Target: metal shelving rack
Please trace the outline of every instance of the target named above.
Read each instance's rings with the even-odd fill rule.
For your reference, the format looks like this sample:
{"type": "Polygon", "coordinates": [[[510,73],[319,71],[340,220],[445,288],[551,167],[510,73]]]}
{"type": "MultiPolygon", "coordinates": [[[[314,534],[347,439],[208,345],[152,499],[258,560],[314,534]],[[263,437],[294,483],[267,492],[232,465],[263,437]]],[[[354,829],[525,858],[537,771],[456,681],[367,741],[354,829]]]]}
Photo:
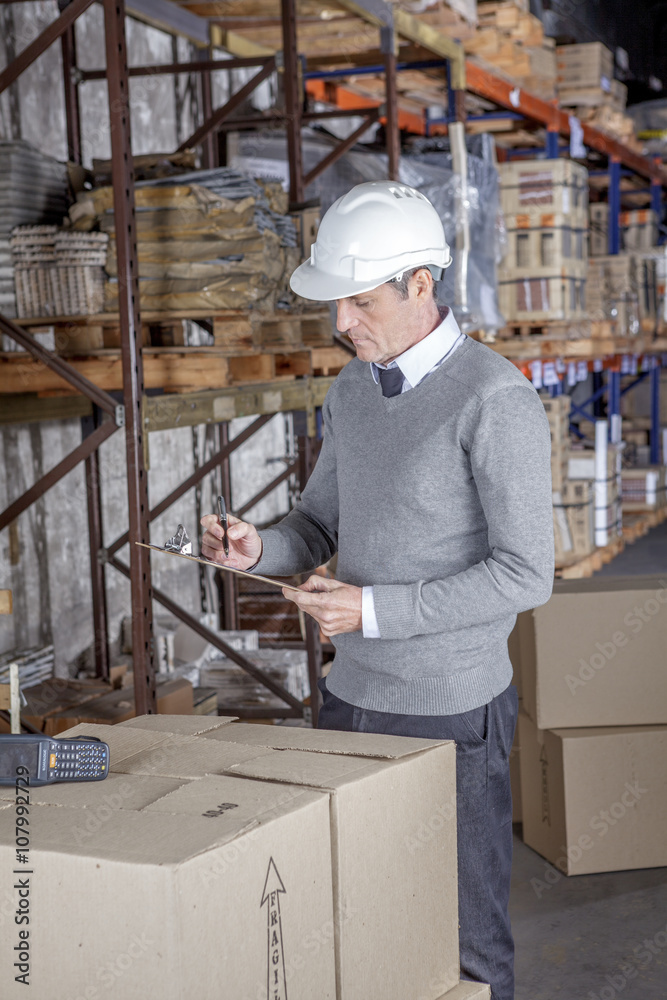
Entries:
{"type": "MultiPolygon", "coordinates": [[[[100,676],[108,675],[108,634],[104,574],[105,563],[130,577],[136,713],[156,712],[152,606],[155,599],[280,697],[286,707],[252,714],[302,718],[305,706],[152,586],[148,550],[131,544],[129,567],[119,562],[116,553],[126,540],[148,542],[150,521],[217,467],[228,480],[230,454],[277,411],[298,410],[307,413],[308,433],[301,441],[299,476],[302,487],[310,473],[315,450],[316,412],[332,379],[308,377],[289,383],[271,383],[270,404],[264,386],[243,386],[167,397],[147,396],[144,391],[128,82],[133,75],[199,73],[205,120],[179,148],[200,147],[206,167],[218,164],[216,132],[281,124],[286,132],[292,209],[302,205],[307,185],[356,142],[369,126],[380,119],[385,127],[389,179],[398,177],[401,126],[426,135],[430,127],[444,130],[450,121],[465,121],[464,95],[466,90],[547,128],[547,156],[558,156],[558,136],[569,136],[570,120],[564,111],[515,87],[468,60],[458,43],[381,0],[338,0],[339,5],[378,29],[378,61],[370,67],[385,76],[385,104],[351,95],[330,81],[354,73],[355,64],[335,72],[304,69],[298,52],[296,0],[280,0],[283,51],[274,54],[240,55],[224,60],[210,58],[212,43],[223,44],[223,34],[189,11],[165,0],[103,0],[107,70],[83,71],[77,68],[74,22],[94,0],[70,0],[57,18],[0,73],[0,94],[57,39],[61,42],[69,157],[75,162],[82,162],[78,82],[107,79],[111,130],[112,172],[117,239],[123,383],[122,402],[87,379],[64,359],[45,349],[15,323],[0,315],[0,329],[73,387],[78,396],[59,400],[15,396],[10,407],[0,396],[0,423],[80,415],[83,439],[76,449],[0,514],[0,531],[82,460],[85,464],[87,488],[96,666],[100,676]],[[219,421],[219,446],[216,454],[152,510],[149,506],[146,469],[147,437],[152,429],[215,421],[215,400],[225,397],[236,415],[257,414],[249,429],[229,443],[227,421],[219,421]],[[98,446],[121,427],[126,435],[129,531],[103,549],[98,446]],[[127,67],[125,19],[133,14],[176,34],[182,33],[195,40],[205,58],[185,63],[127,67]],[[414,68],[442,68],[448,82],[449,114],[443,123],[416,120],[399,109],[396,74],[414,68]],[[301,125],[328,118],[361,115],[362,124],[305,177],[301,155],[301,125]],[[259,84],[276,71],[282,82],[284,111],[233,117],[234,113],[259,84]],[[220,108],[212,108],[210,73],[256,66],[257,73],[220,108]],[[335,106],[319,113],[306,110],[305,95],[317,96],[327,79],[326,99],[335,106]],[[414,59],[397,61],[398,37],[409,40],[414,59]]],[[[667,179],[667,171],[658,161],[646,159],[600,132],[584,124],[584,143],[609,158],[610,200],[618,207],[622,165],[650,180],[653,205],[658,207],[667,179]]],[[[313,691],[322,661],[318,630],[309,618],[307,637],[310,681],[313,691]]],[[[618,246],[618,217],[610,227],[610,245],[618,246]]],[[[229,616],[234,612],[233,593],[226,591],[224,601],[229,616]]],[[[651,375],[656,407],[659,381],[651,375]]],[[[317,701],[313,697],[312,720],[316,725],[317,701]]],[[[262,494],[286,477],[283,472],[262,494]]]]}

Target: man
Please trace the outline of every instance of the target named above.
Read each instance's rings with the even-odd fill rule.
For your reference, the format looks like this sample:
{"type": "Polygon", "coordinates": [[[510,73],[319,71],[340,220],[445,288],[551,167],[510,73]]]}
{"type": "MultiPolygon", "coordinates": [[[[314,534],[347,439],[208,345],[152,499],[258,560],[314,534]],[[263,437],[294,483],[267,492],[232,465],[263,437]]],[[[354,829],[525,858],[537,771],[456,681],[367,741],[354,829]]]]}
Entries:
{"type": "Polygon", "coordinates": [[[333,205],[324,216],[311,256],[292,276],[291,287],[303,297],[337,302],[337,325],[354,343],[357,353],[331,386],[323,407],[324,431],[321,455],[298,504],[279,524],[259,533],[253,526],[232,519],[229,560],[222,553],[221,531],[213,514],[204,518],[203,553],[219,562],[272,575],[311,571],[338,551],[337,580],[311,576],[299,594],[283,593],[314,617],[337,648],[323,691],[320,727],[456,740],[457,750],[460,951],[463,977],[491,983],[493,1000],[513,1000],[513,946],[508,914],[512,837],[508,760],[516,722],[517,700],[506,643],[517,613],[547,601],[553,584],[553,551],[549,429],[544,409],[532,386],[509,361],[461,334],[450,310],[438,311],[433,284],[452,261],[439,217],[426,198],[401,183],[381,182],[360,184],[333,205]]]}

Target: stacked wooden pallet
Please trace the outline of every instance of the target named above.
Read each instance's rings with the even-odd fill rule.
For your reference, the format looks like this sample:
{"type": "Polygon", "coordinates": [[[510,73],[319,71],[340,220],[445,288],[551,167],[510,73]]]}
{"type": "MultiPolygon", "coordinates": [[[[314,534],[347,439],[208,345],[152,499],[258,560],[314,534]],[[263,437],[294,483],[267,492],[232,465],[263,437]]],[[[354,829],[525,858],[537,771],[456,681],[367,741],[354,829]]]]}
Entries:
{"type": "Polygon", "coordinates": [[[462,42],[466,53],[473,58],[502,73],[511,75],[520,87],[546,100],[554,99],[556,80],[556,53],[554,40],[545,37],[542,22],[528,11],[524,5],[508,0],[493,2],[478,2],[478,30],[475,36],[462,42]]]}
{"type": "Polygon", "coordinates": [[[614,55],[601,42],[558,46],[556,50],[558,99],[561,106],[572,109],[579,119],[605,132],[639,152],[642,148],[635,137],[633,119],[624,114],[627,96],[627,88],[621,81],[614,79],[614,55]]]}
{"type": "Polygon", "coordinates": [[[587,267],[587,172],[585,168],[569,160],[534,160],[510,162],[500,165],[501,204],[508,232],[508,250],[498,274],[500,308],[508,323],[556,321],[578,322],[586,318],[585,290],[587,267]]]}

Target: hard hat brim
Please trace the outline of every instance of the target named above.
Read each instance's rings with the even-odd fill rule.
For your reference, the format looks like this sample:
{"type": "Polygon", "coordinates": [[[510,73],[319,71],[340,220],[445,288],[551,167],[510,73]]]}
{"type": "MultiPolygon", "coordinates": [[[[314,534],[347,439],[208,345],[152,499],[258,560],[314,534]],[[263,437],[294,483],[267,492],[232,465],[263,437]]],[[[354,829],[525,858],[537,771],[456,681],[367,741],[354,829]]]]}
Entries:
{"type": "MultiPolygon", "coordinates": [[[[316,301],[332,301],[368,292],[393,279],[395,275],[391,273],[378,280],[366,281],[360,281],[345,277],[325,273],[315,268],[308,259],[296,268],[290,279],[290,289],[303,298],[316,301]]],[[[451,255],[445,265],[439,265],[443,270],[451,264],[452,260],[451,255]]],[[[419,264],[413,266],[428,268],[430,264],[419,264]]]]}
{"type": "Polygon", "coordinates": [[[308,260],[300,265],[292,274],[290,280],[290,289],[303,298],[316,301],[331,301],[352,296],[378,288],[386,279],[369,281],[364,282],[345,277],[327,274],[317,270],[308,260]]]}

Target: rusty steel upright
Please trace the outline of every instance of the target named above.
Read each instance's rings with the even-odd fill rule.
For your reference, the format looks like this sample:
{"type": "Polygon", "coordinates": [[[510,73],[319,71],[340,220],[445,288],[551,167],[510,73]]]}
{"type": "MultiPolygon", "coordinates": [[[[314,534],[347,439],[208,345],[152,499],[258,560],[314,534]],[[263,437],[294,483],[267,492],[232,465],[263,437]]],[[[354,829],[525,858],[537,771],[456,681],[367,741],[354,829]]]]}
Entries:
{"type": "Polygon", "coordinates": [[[143,456],[142,398],[144,389],[139,306],[138,266],[134,201],[134,179],[131,143],[130,108],[125,30],[125,0],[104,0],[106,58],[110,119],[112,175],[115,225],[125,414],[130,550],[129,554],[132,610],[132,636],[136,714],[141,715],[156,712],[151,573],[148,550],[135,545],[135,541],[150,542],[147,479],[143,456]]]}
{"type": "Polygon", "coordinates": [[[290,207],[297,207],[303,203],[305,195],[301,138],[301,120],[302,106],[301,83],[302,76],[300,69],[297,46],[296,0],[281,0],[282,34],[283,39],[282,70],[286,119],[287,145],[290,184],[289,193],[290,207]]]}

